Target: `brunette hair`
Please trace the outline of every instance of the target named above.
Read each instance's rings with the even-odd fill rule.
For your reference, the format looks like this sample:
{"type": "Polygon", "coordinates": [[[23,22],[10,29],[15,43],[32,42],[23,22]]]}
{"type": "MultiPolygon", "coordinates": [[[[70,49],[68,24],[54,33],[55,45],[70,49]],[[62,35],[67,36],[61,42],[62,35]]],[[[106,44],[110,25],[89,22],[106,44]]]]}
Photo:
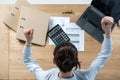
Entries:
{"type": "Polygon", "coordinates": [[[80,62],[78,60],[78,52],[76,48],[72,43],[68,42],[65,41],[65,42],[60,43],[59,45],[55,47],[53,54],[54,55],[54,59],[58,68],[61,70],[59,71],[65,72],[63,73],[69,72],[75,67],[76,70],[79,66],[80,69],[80,62]]]}

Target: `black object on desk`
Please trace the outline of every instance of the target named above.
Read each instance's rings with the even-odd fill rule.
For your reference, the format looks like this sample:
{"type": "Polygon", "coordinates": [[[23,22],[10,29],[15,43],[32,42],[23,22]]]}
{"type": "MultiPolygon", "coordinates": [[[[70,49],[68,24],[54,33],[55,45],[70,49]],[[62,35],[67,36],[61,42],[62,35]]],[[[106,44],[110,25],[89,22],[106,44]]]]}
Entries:
{"type": "Polygon", "coordinates": [[[70,39],[67,35],[63,30],[60,25],[57,24],[57,25],[52,28],[52,29],[48,31],[48,35],[54,43],[56,45],[57,45],[62,42],[65,41],[70,41],[70,39]]]}
{"type": "MultiPolygon", "coordinates": [[[[95,7],[91,5],[90,5],[78,20],[77,20],[76,24],[82,28],[83,29],[94,38],[99,42],[102,43],[104,39],[104,35],[103,37],[104,31],[102,30],[101,23],[101,19],[105,16],[107,15],[104,14],[95,7]]],[[[113,30],[114,26],[114,24],[112,27],[113,30]]]]}

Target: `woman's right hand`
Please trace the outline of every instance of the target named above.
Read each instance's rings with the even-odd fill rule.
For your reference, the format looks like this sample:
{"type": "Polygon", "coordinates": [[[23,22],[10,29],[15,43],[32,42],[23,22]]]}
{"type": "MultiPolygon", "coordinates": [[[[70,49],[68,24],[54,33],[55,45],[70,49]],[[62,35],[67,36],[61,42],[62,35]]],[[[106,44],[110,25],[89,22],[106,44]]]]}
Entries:
{"type": "Polygon", "coordinates": [[[26,38],[27,42],[26,40],[26,45],[29,46],[30,45],[33,38],[34,29],[30,28],[31,29],[26,29],[24,30],[24,34],[26,38]]]}

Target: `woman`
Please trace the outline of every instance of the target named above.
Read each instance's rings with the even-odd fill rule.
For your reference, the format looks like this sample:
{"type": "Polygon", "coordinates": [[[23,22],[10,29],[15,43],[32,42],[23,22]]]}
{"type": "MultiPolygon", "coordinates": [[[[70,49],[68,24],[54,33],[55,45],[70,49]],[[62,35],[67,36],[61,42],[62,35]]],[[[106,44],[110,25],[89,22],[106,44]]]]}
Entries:
{"type": "Polygon", "coordinates": [[[31,71],[38,80],[94,80],[96,76],[100,70],[102,68],[109,57],[112,50],[112,45],[111,32],[111,28],[113,24],[114,21],[112,17],[106,16],[101,21],[102,29],[103,29],[105,33],[104,36],[104,40],[102,46],[102,48],[100,52],[96,58],[93,61],[90,66],[87,70],[81,70],[80,68],[80,64],[78,60],[78,54],[77,50],[75,46],[69,42],[65,42],[61,43],[57,46],[56,47],[53,54],[54,56],[53,62],[55,63],[58,68],[54,68],[49,70],[44,71],[32,58],[31,47],[32,49],[31,42],[33,38],[33,33],[34,33],[33,29],[26,29],[24,32],[24,34],[27,40],[25,46],[23,50],[23,59],[24,65],[29,69],[27,70],[31,71]]]}

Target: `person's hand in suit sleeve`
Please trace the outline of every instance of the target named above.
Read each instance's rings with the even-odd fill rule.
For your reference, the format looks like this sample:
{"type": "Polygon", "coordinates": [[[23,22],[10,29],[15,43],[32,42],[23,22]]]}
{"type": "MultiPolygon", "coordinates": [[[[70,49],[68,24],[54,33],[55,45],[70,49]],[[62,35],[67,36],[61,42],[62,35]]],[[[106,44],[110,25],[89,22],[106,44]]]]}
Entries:
{"type": "Polygon", "coordinates": [[[106,17],[102,18],[101,22],[102,28],[103,29],[105,33],[107,38],[109,38],[111,35],[111,28],[114,22],[114,19],[113,18],[109,16],[104,16],[106,17]]]}
{"type": "Polygon", "coordinates": [[[26,46],[30,46],[31,42],[33,38],[34,29],[25,29],[24,32],[24,34],[26,38],[26,46]]]}

